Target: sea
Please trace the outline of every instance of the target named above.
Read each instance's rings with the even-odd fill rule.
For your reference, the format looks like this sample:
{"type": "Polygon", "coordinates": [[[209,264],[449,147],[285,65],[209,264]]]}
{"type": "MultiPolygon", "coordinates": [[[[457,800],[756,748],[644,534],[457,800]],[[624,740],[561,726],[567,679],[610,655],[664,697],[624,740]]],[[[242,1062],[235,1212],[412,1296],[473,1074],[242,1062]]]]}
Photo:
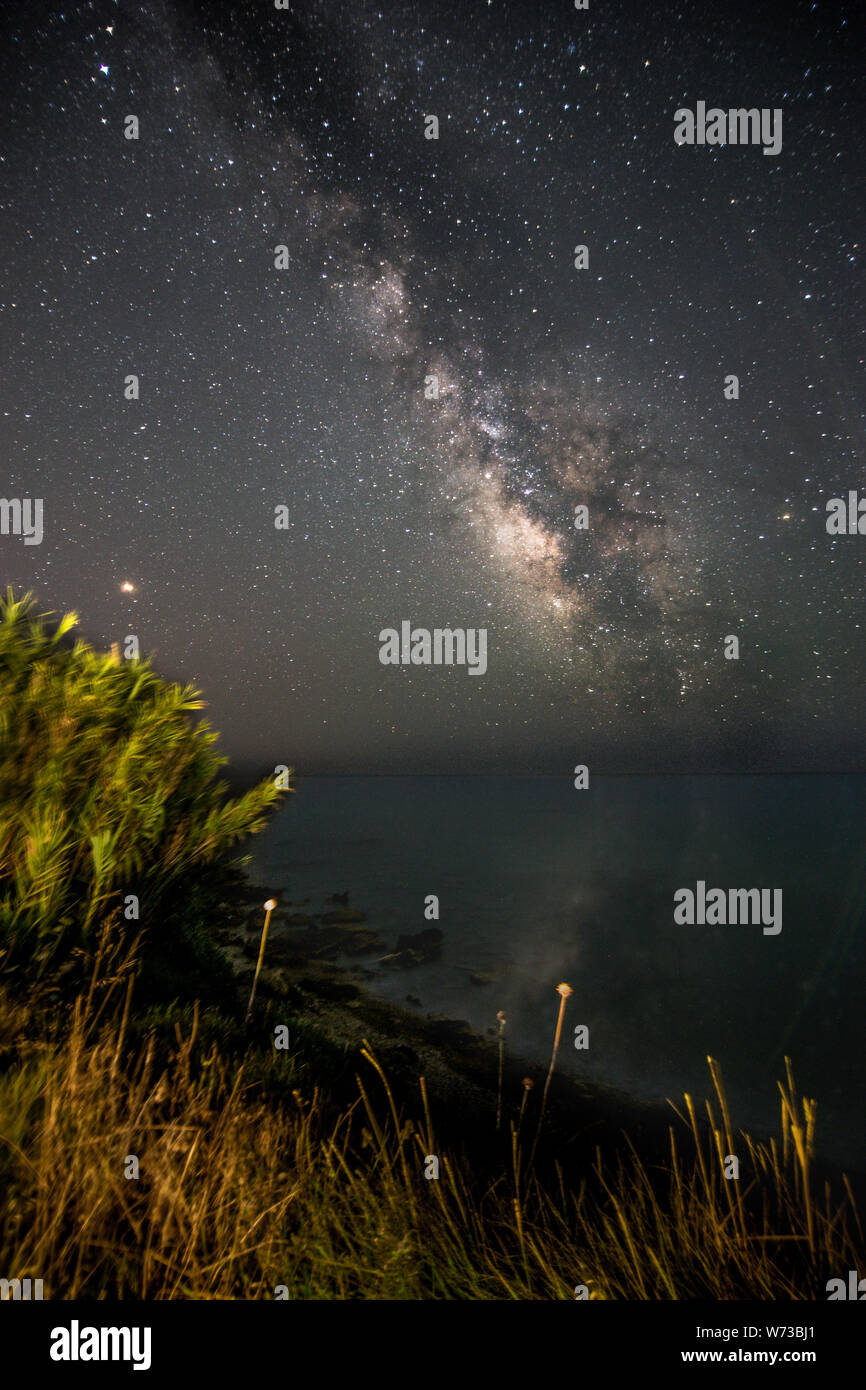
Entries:
{"type": "Polygon", "coordinates": [[[866,1171],[866,1057],[864,913],[866,902],[866,776],[595,776],[579,791],[570,778],[483,776],[311,776],[298,779],[295,792],[252,846],[249,876],[302,911],[319,912],[330,895],[344,892],[393,950],[398,936],[438,925],[443,933],[442,955],[433,962],[394,972],[365,957],[371,992],[416,1010],[467,1020],[481,1034],[497,1028],[497,1011],[506,1012],[505,1044],[540,1080],[549,1061],[563,981],[573,989],[565,1010],[557,1070],[655,1102],[712,1095],[707,1056],[721,1065],[734,1127],[776,1134],[786,1056],[801,1094],[818,1099],[816,1149],[833,1162],[866,1171]],[[781,931],[766,933],[761,922],[718,925],[675,922],[675,893],[716,888],[781,889],[781,931]]]}

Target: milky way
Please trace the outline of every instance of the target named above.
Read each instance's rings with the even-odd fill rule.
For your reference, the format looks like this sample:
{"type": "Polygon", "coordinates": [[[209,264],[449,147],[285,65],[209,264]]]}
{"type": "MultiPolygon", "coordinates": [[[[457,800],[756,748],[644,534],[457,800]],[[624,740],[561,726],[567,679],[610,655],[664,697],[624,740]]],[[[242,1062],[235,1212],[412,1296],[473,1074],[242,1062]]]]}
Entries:
{"type": "Polygon", "coordinates": [[[849,6],[737,7],[718,17],[697,2],[647,16],[647,6],[413,6],[104,4],[69,12],[8,11],[4,51],[2,495],[45,498],[45,541],[37,548],[0,536],[4,582],[35,591],[45,608],[78,610],[83,634],[103,647],[133,631],[164,673],[198,681],[233,758],[312,769],[565,771],[577,760],[620,769],[852,767],[864,763],[861,538],[826,535],[825,500],[862,484],[861,388],[862,93],[850,64],[849,6]],[[382,668],[376,634],[401,623],[488,628],[489,671],[471,683],[449,670],[382,668]],[[783,149],[676,146],[674,110],[699,100],[784,109],[783,149]],[[140,376],[140,400],[123,398],[128,373],[140,376]],[[724,399],[726,374],[740,377],[740,399],[724,399]],[[739,636],[740,661],[724,660],[727,635],[739,636]],[[129,112],[141,122],[138,141],[122,134],[129,112]],[[424,139],[428,115],[439,118],[439,140],[424,139]],[[274,529],[276,506],[288,508],[288,530],[274,529]],[[589,268],[575,269],[576,246],[588,247],[589,268]]]}

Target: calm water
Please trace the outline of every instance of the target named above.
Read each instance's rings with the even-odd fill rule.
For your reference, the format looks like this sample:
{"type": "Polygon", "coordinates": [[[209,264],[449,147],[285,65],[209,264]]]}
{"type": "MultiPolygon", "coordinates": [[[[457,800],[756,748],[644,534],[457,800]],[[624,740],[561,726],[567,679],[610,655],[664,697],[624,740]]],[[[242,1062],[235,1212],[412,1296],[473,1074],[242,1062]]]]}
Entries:
{"type": "Polygon", "coordinates": [[[504,1008],[509,1046],[539,1063],[548,1061],[561,979],[573,985],[560,1057],[562,1069],[609,1081],[648,1099],[708,1094],[707,1053],[722,1064],[735,1125],[775,1127],[784,1054],[791,1055],[799,1088],[818,1099],[818,1149],[851,1165],[866,1167],[863,916],[866,887],[866,777],[594,778],[590,790],[576,792],[568,779],[413,777],[308,778],[254,847],[251,872],[256,881],[318,908],[326,895],[346,889],[392,948],[398,933],[424,929],[424,897],[438,894],[444,947],[440,961],[408,971],[376,971],[375,993],[398,1002],[416,994],[426,1010],[463,1018],[483,1032],[504,1008]],[[673,922],[673,892],[700,879],[710,887],[783,889],[782,933],[765,937],[760,925],[680,926],[673,922]],[[578,1022],[590,1028],[590,1050],[577,1052],[570,1042],[578,1022]],[[475,971],[494,973],[496,982],[479,987],[468,978],[475,971]]]}

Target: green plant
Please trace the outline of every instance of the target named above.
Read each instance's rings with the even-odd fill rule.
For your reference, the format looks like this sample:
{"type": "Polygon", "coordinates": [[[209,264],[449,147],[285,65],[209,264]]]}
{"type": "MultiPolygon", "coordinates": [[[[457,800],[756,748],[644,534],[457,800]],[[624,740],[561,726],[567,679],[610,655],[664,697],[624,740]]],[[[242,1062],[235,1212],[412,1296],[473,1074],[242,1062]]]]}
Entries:
{"type": "Polygon", "coordinates": [[[213,749],[217,737],[205,720],[193,721],[203,704],[196,689],[163,681],[145,660],[124,661],[97,653],[84,642],[67,640],[77,618],[69,613],[50,631],[46,614],[36,615],[31,594],[16,601],[10,589],[0,604],[0,946],[6,953],[5,968],[30,978],[79,979],[100,959],[103,970],[132,967],[127,949],[144,926],[152,949],[171,939],[178,911],[226,861],[229,848],[264,825],[267,812],[282,796],[270,780],[233,799],[217,774],[226,761],[213,749]]]}

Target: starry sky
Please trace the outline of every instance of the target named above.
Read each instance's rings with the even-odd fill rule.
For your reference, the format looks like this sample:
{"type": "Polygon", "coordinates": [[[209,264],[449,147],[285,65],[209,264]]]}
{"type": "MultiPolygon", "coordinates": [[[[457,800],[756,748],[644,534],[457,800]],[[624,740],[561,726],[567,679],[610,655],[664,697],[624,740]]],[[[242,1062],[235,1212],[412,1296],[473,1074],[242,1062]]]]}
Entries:
{"type": "Polygon", "coordinates": [[[196,682],[235,765],[357,772],[596,771],[866,771],[866,702],[863,684],[863,537],[826,534],[826,501],[866,485],[862,464],[864,89],[854,3],[672,3],[458,0],[441,3],[180,3],[12,4],[3,8],[0,164],[0,495],[44,499],[42,545],[0,535],[1,583],[36,592],[41,608],[78,611],[81,635],[102,648],[133,633],[164,676],[196,682]],[[783,150],[774,158],[755,146],[676,146],[674,111],[706,104],[783,110],[783,150]],[[415,626],[487,629],[488,670],[380,664],[378,632],[407,620],[415,626]],[[726,375],[739,376],[740,399],[725,400],[726,375]],[[139,376],[140,400],[124,398],[127,375],[139,376]],[[724,659],[727,635],[739,637],[740,660],[724,659]],[[139,139],[123,137],[128,114],[139,117],[139,139]],[[588,247],[589,268],[574,268],[576,245],[588,247]],[[439,140],[424,138],[429,115],[439,118],[439,140]],[[573,526],[579,505],[589,507],[588,530],[573,526]]]}

